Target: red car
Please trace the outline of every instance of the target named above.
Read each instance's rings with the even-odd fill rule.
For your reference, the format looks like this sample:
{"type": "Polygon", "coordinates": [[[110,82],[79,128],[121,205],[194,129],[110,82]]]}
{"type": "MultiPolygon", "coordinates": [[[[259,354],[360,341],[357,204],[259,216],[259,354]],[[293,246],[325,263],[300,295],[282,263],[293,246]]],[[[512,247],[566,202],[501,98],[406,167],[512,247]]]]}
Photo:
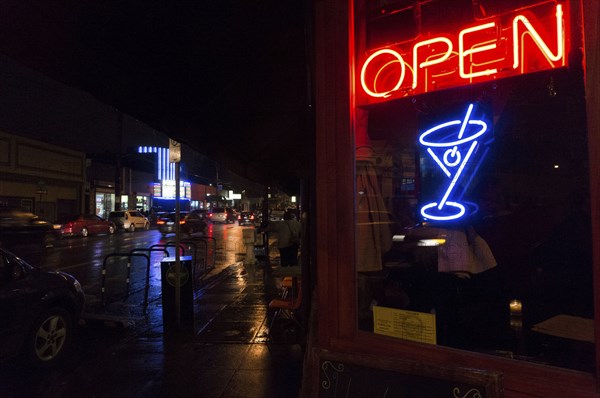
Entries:
{"type": "Polygon", "coordinates": [[[78,215],[66,217],[56,222],[60,227],[59,231],[61,237],[74,236],[81,236],[86,237],[91,234],[114,234],[116,227],[114,223],[92,214],[88,214],[84,215],[78,215]]]}

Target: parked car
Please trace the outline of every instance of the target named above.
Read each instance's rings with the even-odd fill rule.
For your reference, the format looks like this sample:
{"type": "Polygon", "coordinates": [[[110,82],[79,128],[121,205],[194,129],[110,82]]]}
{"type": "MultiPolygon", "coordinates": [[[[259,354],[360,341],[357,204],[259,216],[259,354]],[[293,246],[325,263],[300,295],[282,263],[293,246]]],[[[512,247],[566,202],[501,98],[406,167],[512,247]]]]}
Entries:
{"type": "Polygon", "coordinates": [[[210,214],[210,218],[211,222],[216,223],[227,223],[228,221],[227,217],[228,217],[227,213],[224,207],[214,207],[211,212],[210,214]]]}
{"type": "Polygon", "coordinates": [[[84,305],[84,294],[79,282],[71,275],[61,272],[47,272],[35,267],[8,251],[0,248],[0,311],[2,318],[0,325],[0,361],[19,356],[31,363],[43,367],[47,367],[59,362],[65,357],[73,341],[75,328],[84,305]]]}
{"type": "Polygon", "coordinates": [[[126,210],[124,211],[114,211],[110,212],[108,219],[109,221],[113,222],[117,229],[122,229],[128,231],[133,232],[137,229],[141,229],[148,230],[150,226],[149,219],[140,212],[136,210],[126,210]]]}
{"type": "Polygon", "coordinates": [[[114,234],[116,227],[114,223],[92,214],[86,214],[82,215],[75,215],[64,217],[55,223],[59,228],[60,237],[75,236],[81,236],[86,237],[91,234],[114,234]]]}
{"type": "MultiPolygon", "coordinates": [[[[189,235],[200,232],[206,234],[207,223],[198,214],[185,211],[180,211],[180,231],[189,235]]],[[[157,225],[159,230],[163,236],[172,233],[176,233],[176,212],[164,214],[160,219],[157,220],[157,225]]]]}
{"type": "Polygon", "coordinates": [[[255,218],[253,213],[243,211],[239,213],[238,218],[238,223],[240,226],[243,225],[254,225],[254,222],[255,218]]]}

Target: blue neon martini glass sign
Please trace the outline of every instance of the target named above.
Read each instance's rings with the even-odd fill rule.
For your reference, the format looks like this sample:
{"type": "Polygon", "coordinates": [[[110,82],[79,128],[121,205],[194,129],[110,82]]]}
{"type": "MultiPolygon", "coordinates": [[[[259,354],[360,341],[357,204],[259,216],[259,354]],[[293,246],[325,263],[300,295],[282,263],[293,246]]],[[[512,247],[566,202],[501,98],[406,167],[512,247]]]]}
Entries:
{"type": "Polygon", "coordinates": [[[447,178],[448,184],[443,186],[439,199],[429,202],[421,207],[420,212],[425,219],[439,221],[450,221],[462,219],[471,213],[466,209],[474,207],[471,203],[461,202],[462,195],[457,188],[460,185],[464,186],[469,184],[487,151],[483,152],[479,151],[489,140],[484,141],[489,133],[488,124],[483,120],[473,119],[474,104],[469,104],[465,114],[461,119],[448,121],[437,125],[427,130],[419,136],[419,141],[447,178]]]}

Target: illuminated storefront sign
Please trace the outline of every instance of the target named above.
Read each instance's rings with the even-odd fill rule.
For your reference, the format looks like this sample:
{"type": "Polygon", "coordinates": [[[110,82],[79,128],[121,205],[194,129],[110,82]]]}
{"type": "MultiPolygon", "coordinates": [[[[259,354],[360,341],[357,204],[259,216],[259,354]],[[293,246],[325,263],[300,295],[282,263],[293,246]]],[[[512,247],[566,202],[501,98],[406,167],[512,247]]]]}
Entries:
{"type": "MultiPolygon", "coordinates": [[[[161,198],[174,198],[177,196],[175,191],[176,185],[174,180],[161,180],[162,188],[162,193],[161,198]]],[[[188,182],[180,181],[180,198],[191,198],[191,184],[188,182]]]]}
{"type": "Polygon", "coordinates": [[[567,66],[568,44],[565,23],[565,5],[555,2],[546,2],[509,14],[487,19],[478,24],[454,30],[452,34],[430,34],[423,40],[389,46],[368,52],[360,63],[358,76],[362,90],[359,100],[365,103],[370,103],[416,95],[447,88],[460,86],[567,66]]]}
{"type": "Polygon", "coordinates": [[[162,197],[162,184],[159,182],[155,182],[157,183],[153,183],[153,187],[152,196],[155,197],[162,197]]]}
{"type": "Polygon", "coordinates": [[[419,142],[434,161],[445,177],[446,183],[442,185],[438,198],[434,201],[425,203],[420,210],[421,215],[427,220],[444,221],[457,220],[473,213],[477,206],[471,203],[461,203],[462,196],[470,184],[487,152],[485,147],[490,141],[490,128],[484,120],[477,119],[478,113],[474,112],[474,104],[469,104],[466,112],[461,119],[444,122],[428,129],[419,136],[419,142]]]}

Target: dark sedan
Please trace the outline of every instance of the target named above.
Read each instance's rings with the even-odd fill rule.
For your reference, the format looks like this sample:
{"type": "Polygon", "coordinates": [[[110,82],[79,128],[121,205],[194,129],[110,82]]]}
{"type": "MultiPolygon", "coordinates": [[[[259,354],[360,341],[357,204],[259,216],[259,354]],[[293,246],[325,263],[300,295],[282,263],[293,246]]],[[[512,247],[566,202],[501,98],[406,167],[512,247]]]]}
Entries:
{"type": "Polygon", "coordinates": [[[238,225],[242,226],[243,225],[254,225],[254,214],[250,212],[242,211],[238,216],[238,225]]]}
{"type": "MultiPolygon", "coordinates": [[[[182,211],[180,214],[180,228],[181,232],[191,235],[197,233],[206,233],[207,224],[206,221],[201,218],[201,216],[195,213],[190,213],[186,211],[182,211]]],[[[168,235],[166,234],[176,233],[176,212],[168,213],[157,220],[157,224],[159,231],[162,235],[168,235]]]]}
{"type": "Polygon", "coordinates": [[[78,281],[70,275],[60,272],[45,272],[33,266],[6,250],[0,248],[0,311],[2,318],[0,325],[0,360],[4,360],[20,355],[31,363],[43,367],[50,366],[58,362],[66,355],[74,337],[74,330],[84,305],[84,294],[78,281]]]}
{"type": "Polygon", "coordinates": [[[60,236],[64,237],[71,236],[81,236],[86,237],[92,234],[114,234],[116,230],[115,224],[96,215],[90,214],[86,214],[84,215],[76,215],[65,217],[57,221],[55,224],[59,226],[60,236]]]}

